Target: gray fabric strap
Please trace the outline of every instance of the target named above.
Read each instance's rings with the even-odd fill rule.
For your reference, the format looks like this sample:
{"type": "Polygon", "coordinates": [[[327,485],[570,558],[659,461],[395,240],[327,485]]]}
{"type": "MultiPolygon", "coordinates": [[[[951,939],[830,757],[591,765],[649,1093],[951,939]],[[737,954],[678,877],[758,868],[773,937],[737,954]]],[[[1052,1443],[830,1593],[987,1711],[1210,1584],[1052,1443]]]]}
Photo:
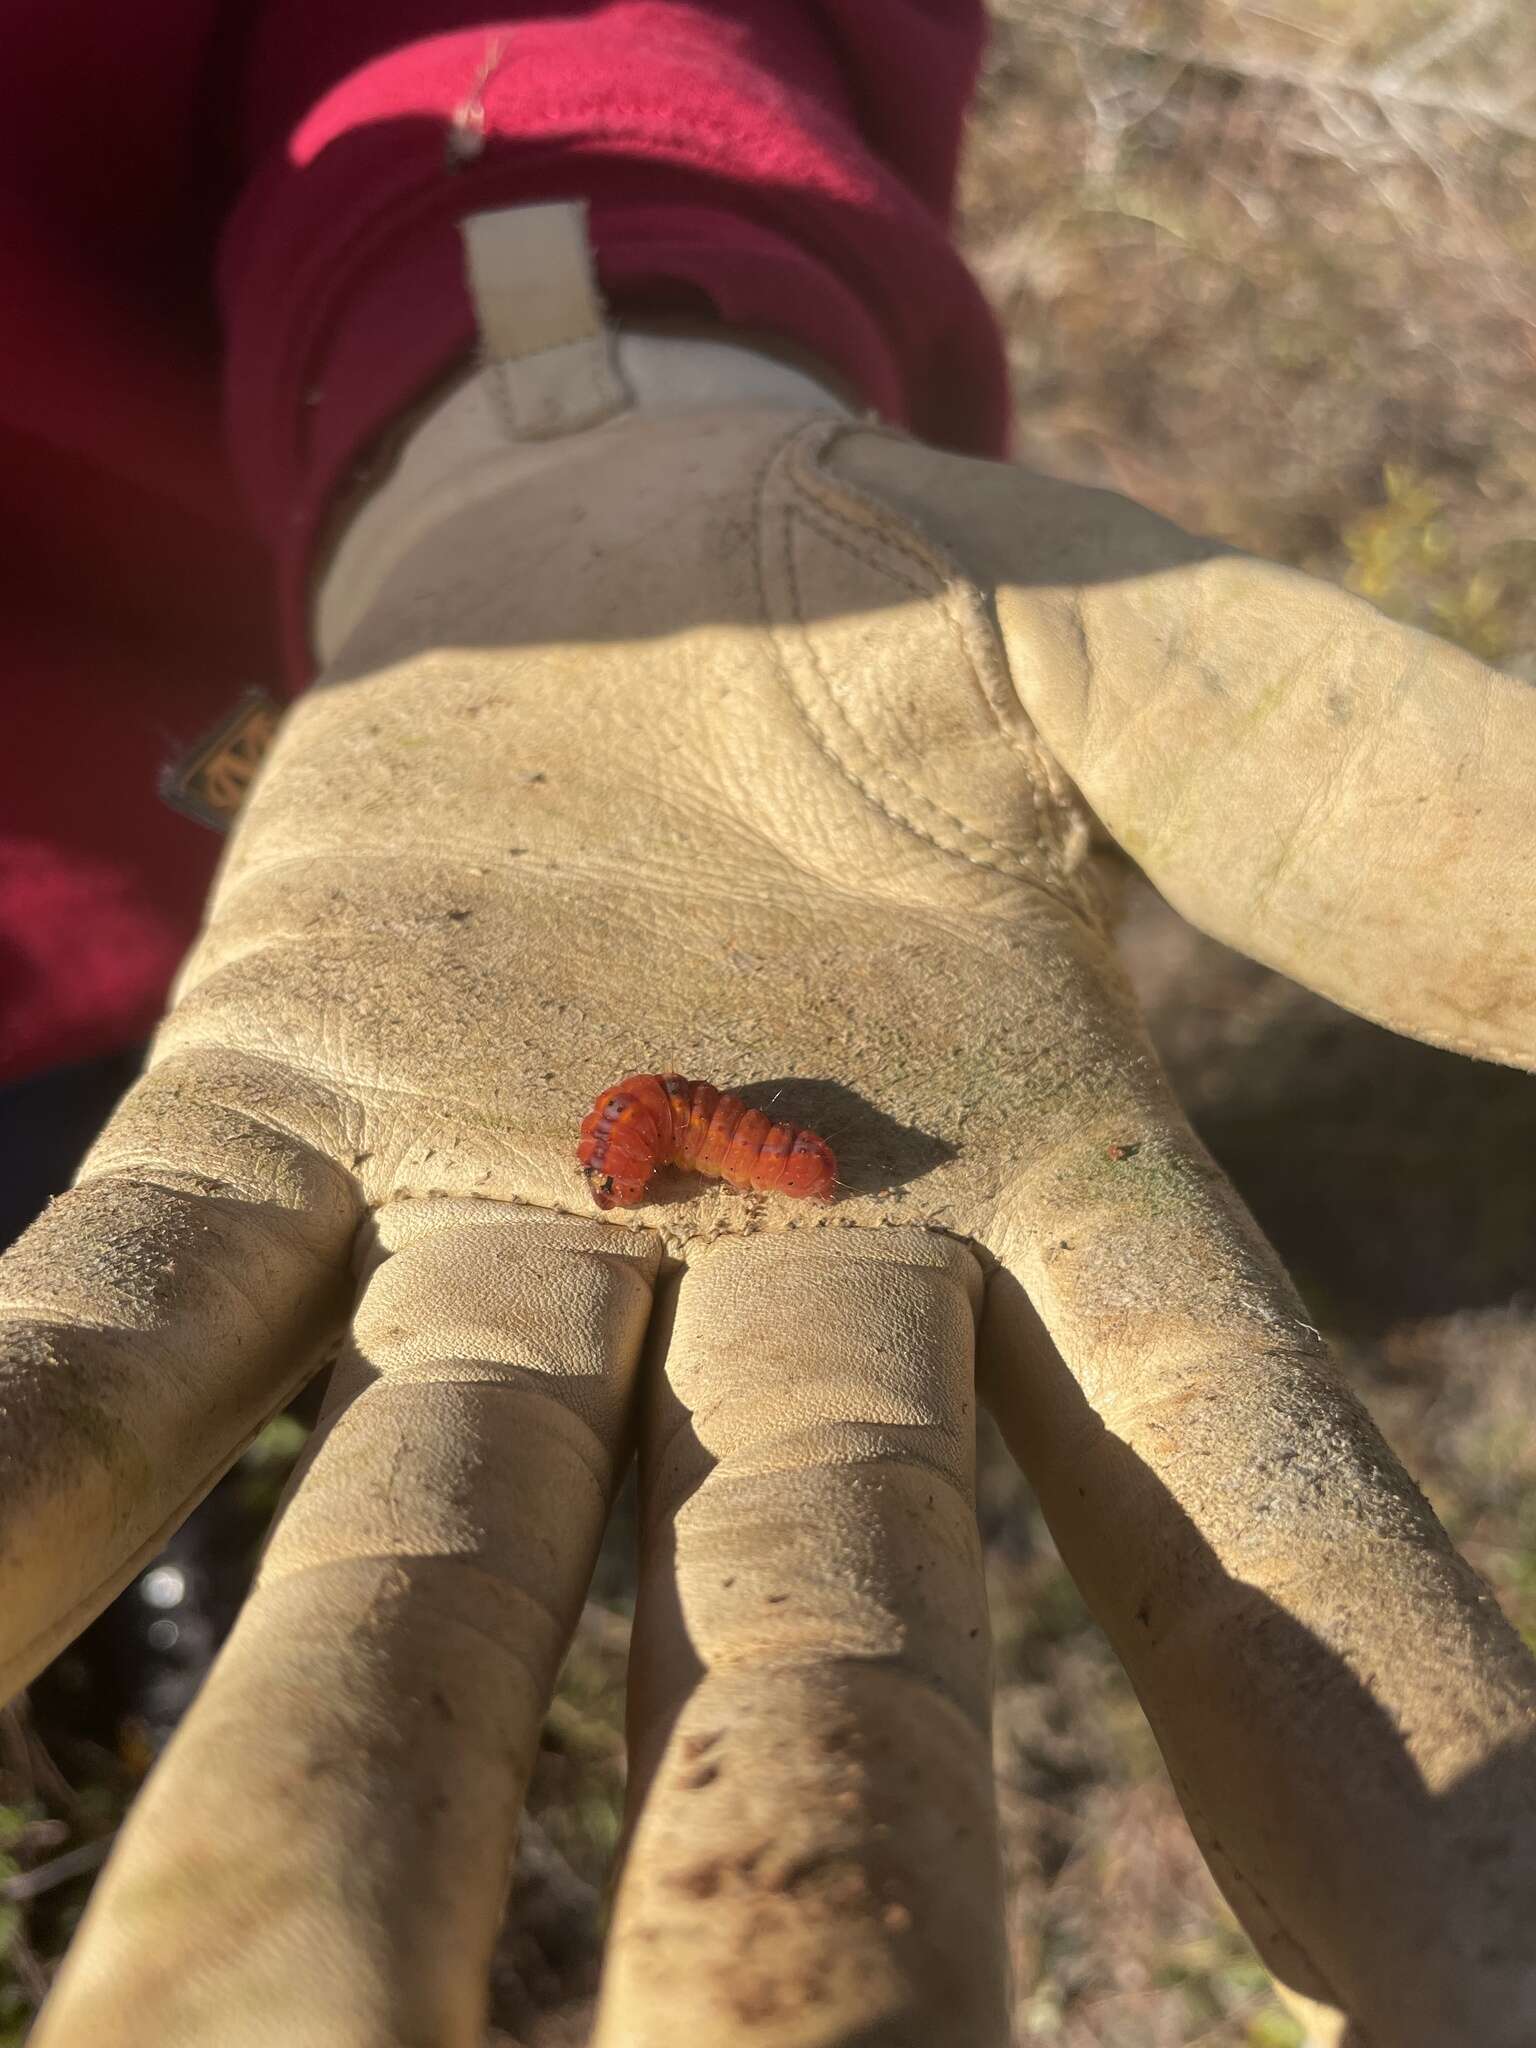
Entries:
{"type": "Polygon", "coordinates": [[[510,208],[471,216],[462,222],[468,278],[486,364],[492,368],[507,434],[516,439],[546,439],[592,425],[626,408],[631,401],[618,372],[594,273],[583,202],[572,202],[510,208]]]}

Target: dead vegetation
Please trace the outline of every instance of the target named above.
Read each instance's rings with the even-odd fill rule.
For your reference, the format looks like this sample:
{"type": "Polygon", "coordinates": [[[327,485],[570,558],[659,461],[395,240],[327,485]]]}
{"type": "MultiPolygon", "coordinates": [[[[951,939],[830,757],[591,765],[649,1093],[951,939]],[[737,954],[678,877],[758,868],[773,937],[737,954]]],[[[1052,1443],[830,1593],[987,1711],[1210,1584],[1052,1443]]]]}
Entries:
{"type": "MultiPolygon", "coordinates": [[[[972,257],[1007,322],[1021,459],[1058,473],[1120,488],[1187,525],[1343,582],[1385,608],[1536,681],[1536,14],[1510,0],[993,0],[997,28],[966,173],[964,218],[972,257]]],[[[1536,1386],[1536,1298],[1528,1253],[1536,1217],[1536,1091],[1529,1079],[1396,1040],[1200,938],[1145,890],[1133,896],[1125,941],[1163,1053],[1192,1116],[1294,1269],[1353,1380],[1465,1549],[1536,1643],[1536,1479],[1527,1420],[1536,1386]]],[[[1074,1593],[1023,1490],[998,1455],[983,1463],[993,1602],[999,1638],[997,1753],[1010,1855],[1018,2040],[1081,2048],[1300,2048],[1302,2031],[1280,2007],[1199,1862],[1129,1688],[1074,1593]]]]}

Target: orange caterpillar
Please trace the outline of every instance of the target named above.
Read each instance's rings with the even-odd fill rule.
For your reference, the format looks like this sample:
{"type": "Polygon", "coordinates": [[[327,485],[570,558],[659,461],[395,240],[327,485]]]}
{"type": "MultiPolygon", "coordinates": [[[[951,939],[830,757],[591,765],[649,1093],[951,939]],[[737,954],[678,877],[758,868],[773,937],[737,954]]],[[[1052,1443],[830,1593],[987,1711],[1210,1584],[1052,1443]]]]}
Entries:
{"type": "Polygon", "coordinates": [[[734,1188],[831,1201],[836,1174],[836,1158],[824,1138],[770,1118],[733,1095],[674,1074],[641,1074],[630,1076],[602,1092],[581,1125],[577,1154],[600,1209],[641,1204],[655,1168],[668,1162],[722,1178],[734,1188]]]}

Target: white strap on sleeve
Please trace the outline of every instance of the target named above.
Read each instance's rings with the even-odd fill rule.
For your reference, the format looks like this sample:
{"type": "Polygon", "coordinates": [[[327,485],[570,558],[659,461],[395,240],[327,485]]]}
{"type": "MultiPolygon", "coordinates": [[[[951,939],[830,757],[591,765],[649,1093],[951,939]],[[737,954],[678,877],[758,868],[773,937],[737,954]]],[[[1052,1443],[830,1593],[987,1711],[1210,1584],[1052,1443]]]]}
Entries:
{"type": "Polygon", "coordinates": [[[476,313],[484,357],[500,399],[507,433],[515,439],[542,439],[588,427],[626,408],[630,400],[618,371],[596,281],[582,201],[510,208],[471,216],[462,222],[469,286],[476,313]]]}

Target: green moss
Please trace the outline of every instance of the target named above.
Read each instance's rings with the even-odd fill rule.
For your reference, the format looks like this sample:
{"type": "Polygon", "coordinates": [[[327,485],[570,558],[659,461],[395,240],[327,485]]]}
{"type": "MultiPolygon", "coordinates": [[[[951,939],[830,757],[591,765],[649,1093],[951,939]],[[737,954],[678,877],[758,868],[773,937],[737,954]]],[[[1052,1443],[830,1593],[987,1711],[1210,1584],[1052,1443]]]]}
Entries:
{"type": "Polygon", "coordinates": [[[1392,616],[1436,633],[1488,661],[1499,661],[1511,651],[1517,631],[1520,601],[1514,584],[1499,563],[1513,561],[1508,553],[1483,559],[1446,516],[1443,492],[1409,465],[1389,462],[1382,472],[1382,499],[1345,522],[1341,536],[1349,565],[1343,581],[1392,616]]]}
{"type": "Polygon", "coordinates": [[[1250,2022],[1246,2038],[1252,2048],[1306,2048],[1306,2035],[1301,2023],[1276,2003],[1268,2007],[1250,2022]]]}

